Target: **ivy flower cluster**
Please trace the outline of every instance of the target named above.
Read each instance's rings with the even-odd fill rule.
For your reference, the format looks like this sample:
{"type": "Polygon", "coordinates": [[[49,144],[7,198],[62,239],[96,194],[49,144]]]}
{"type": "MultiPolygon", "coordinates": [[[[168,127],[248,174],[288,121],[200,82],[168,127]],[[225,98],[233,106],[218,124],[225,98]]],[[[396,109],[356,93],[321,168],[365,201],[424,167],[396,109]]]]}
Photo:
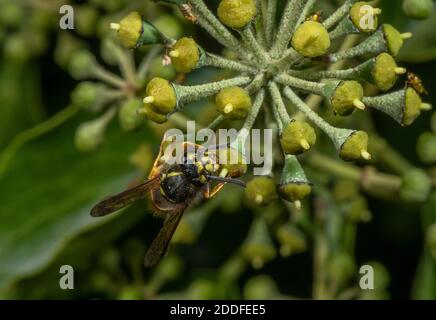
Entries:
{"type": "Polygon", "coordinates": [[[148,81],[139,114],[145,115],[152,121],[162,123],[179,111],[188,103],[213,96],[216,108],[220,115],[216,121],[227,119],[245,121],[233,147],[243,155],[247,136],[246,132],[251,130],[261,110],[273,117],[284,156],[284,166],[279,186],[275,186],[270,177],[258,177],[249,182],[246,189],[247,196],[259,204],[268,204],[279,196],[299,206],[301,200],[310,194],[312,187],[296,157],[311,150],[317,139],[316,127],[329,137],[337,151],[339,157],[346,161],[371,160],[368,150],[368,135],[364,131],[335,127],[322,118],[315,108],[304,101],[306,94],[321,96],[333,114],[343,117],[372,108],[387,114],[402,126],[410,125],[423,111],[432,107],[425,103],[413,85],[407,83],[401,90],[390,92],[400,77],[407,73],[406,69],[397,65],[395,58],[406,40],[411,37],[411,33],[401,33],[390,24],[379,24],[380,9],[372,7],[369,2],[347,0],[335,11],[327,17],[316,11],[317,0],[288,0],[280,19],[276,19],[277,13],[277,0],[260,1],[254,0],[221,0],[215,15],[203,0],[162,0],[161,2],[178,6],[186,18],[205,29],[213,38],[236,55],[234,60],[208,52],[191,37],[172,39],[162,33],[152,24],[144,20],[138,12],[131,12],[118,22],[111,23],[110,27],[117,32],[120,40],[125,47],[132,49],[145,45],[164,45],[166,53],[163,60],[165,64],[172,64],[179,73],[187,73],[199,68],[210,66],[233,71],[237,75],[228,79],[210,83],[189,86],[173,83],[158,77],[148,81]],[[336,41],[346,43],[349,35],[360,35],[360,42],[337,50],[336,41]],[[365,84],[373,84],[382,94],[375,96],[365,96],[365,84]]]}

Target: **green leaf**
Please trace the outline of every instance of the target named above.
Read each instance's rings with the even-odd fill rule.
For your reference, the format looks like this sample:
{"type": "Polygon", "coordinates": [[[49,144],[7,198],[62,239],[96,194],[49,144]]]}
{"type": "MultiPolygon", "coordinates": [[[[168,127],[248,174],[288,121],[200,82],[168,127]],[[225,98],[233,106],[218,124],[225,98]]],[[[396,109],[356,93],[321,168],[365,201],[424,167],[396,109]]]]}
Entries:
{"type": "Polygon", "coordinates": [[[80,122],[76,119],[69,121],[61,127],[27,144],[19,150],[0,180],[0,192],[2,199],[0,205],[0,291],[22,277],[36,272],[44,268],[69,240],[79,233],[99,226],[112,217],[97,219],[89,217],[89,209],[104,196],[124,189],[134,176],[133,170],[128,162],[128,156],[146,135],[140,132],[130,134],[122,133],[116,124],[109,128],[106,142],[98,152],[91,154],[80,154],[73,146],[74,131],[80,122]]]}

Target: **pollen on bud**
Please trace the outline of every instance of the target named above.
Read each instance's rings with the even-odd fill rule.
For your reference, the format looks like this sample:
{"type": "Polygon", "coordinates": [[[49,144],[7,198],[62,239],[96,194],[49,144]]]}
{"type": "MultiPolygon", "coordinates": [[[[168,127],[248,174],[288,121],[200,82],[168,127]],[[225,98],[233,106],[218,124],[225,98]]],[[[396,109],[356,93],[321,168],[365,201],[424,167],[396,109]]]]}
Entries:
{"type": "Polygon", "coordinates": [[[382,91],[386,91],[392,88],[395,84],[399,75],[404,73],[408,71],[404,68],[398,67],[394,59],[390,54],[386,53],[382,53],[375,58],[374,67],[372,71],[372,76],[374,84],[382,91]]]}
{"type": "Polygon", "coordinates": [[[371,156],[368,152],[368,136],[366,132],[362,131],[353,131],[348,137],[342,145],[340,149],[340,156],[343,160],[348,161],[354,161],[362,158],[366,160],[370,160],[371,156]]]}
{"type": "Polygon", "coordinates": [[[149,104],[154,112],[160,114],[164,115],[168,114],[174,110],[177,104],[177,100],[175,91],[171,83],[165,79],[161,78],[154,78],[147,84],[146,91],[146,96],[144,99],[144,104],[149,104]]]}
{"type": "Polygon", "coordinates": [[[188,73],[197,67],[198,63],[200,59],[200,52],[198,47],[196,43],[192,38],[185,37],[178,40],[172,48],[169,54],[171,58],[172,63],[175,68],[177,72],[188,73]]]}
{"type": "Polygon", "coordinates": [[[272,178],[264,176],[260,176],[254,178],[247,183],[245,190],[245,194],[248,199],[253,203],[257,205],[267,205],[276,200],[278,197],[276,190],[276,186],[272,178]]]}
{"type": "Polygon", "coordinates": [[[296,30],[292,38],[291,44],[294,49],[301,54],[306,57],[313,58],[321,56],[325,54],[330,47],[331,43],[329,35],[327,30],[324,25],[318,22],[314,21],[306,21],[299,26],[296,30]]]}
{"type": "Polygon", "coordinates": [[[394,56],[397,56],[404,43],[404,40],[408,39],[412,37],[412,35],[410,32],[406,33],[401,33],[391,25],[387,24],[382,25],[382,29],[388,49],[389,53],[394,56]]]}
{"type": "Polygon", "coordinates": [[[280,137],[280,142],[283,150],[286,154],[297,155],[305,152],[311,148],[315,144],[316,140],[316,134],[314,128],[304,121],[291,121],[284,129],[280,137]]]}
{"type": "Polygon", "coordinates": [[[244,119],[250,111],[252,106],[252,101],[247,91],[242,88],[238,87],[229,87],[221,90],[216,96],[215,100],[217,111],[223,115],[227,118],[233,120],[244,119]]]}
{"type": "Polygon", "coordinates": [[[218,17],[222,23],[229,27],[237,29],[242,28],[249,24],[253,20],[256,15],[256,4],[255,0],[222,0],[219,5],[217,13],[218,17]]]}
{"type": "Polygon", "coordinates": [[[365,104],[361,101],[363,97],[363,87],[359,82],[355,81],[342,81],[336,88],[331,96],[330,101],[335,114],[342,116],[347,116],[354,112],[356,108],[363,110],[365,109],[365,104]]]}

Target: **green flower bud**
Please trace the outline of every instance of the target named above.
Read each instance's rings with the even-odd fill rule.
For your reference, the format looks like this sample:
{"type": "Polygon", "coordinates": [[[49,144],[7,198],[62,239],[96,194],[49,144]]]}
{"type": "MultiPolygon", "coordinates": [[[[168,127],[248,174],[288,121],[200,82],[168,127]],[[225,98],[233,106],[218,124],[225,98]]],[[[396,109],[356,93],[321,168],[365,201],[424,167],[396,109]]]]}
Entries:
{"type": "Polygon", "coordinates": [[[100,51],[100,55],[105,62],[110,65],[117,65],[119,60],[116,53],[119,48],[120,48],[118,44],[114,41],[113,37],[109,36],[105,36],[101,42],[100,51]]]}
{"type": "Polygon", "coordinates": [[[325,86],[325,94],[329,100],[335,114],[342,116],[347,116],[351,114],[357,108],[361,110],[365,110],[365,106],[362,101],[363,95],[363,87],[359,82],[355,81],[340,81],[337,85],[335,80],[325,86]]]}
{"type": "Polygon", "coordinates": [[[425,19],[429,17],[433,11],[434,7],[434,5],[433,0],[403,0],[403,10],[406,14],[408,16],[415,19],[425,19]]]}
{"type": "Polygon", "coordinates": [[[138,110],[142,107],[142,103],[141,99],[135,98],[126,101],[119,107],[118,117],[121,128],[126,131],[131,131],[136,129],[142,125],[144,118],[142,114],[138,110]]]}
{"type": "Polygon", "coordinates": [[[74,78],[78,79],[82,79],[92,77],[96,63],[95,57],[90,51],[85,49],[81,49],[74,54],[71,59],[68,68],[69,72],[74,78]]]}
{"type": "MultiPolygon", "coordinates": [[[[170,38],[175,39],[179,38],[183,33],[183,27],[179,20],[176,16],[168,14],[163,14],[165,15],[160,15],[157,19],[153,21],[153,23],[157,29],[170,38]]],[[[184,2],[180,1],[180,5],[184,2]]]]}
{"type": "Polygon", "coordinates": [[[264,275],[259,275],[249,279],[244,286],[243,292],[244,296],[244,299],[251,300],[261,300],[274,299],[280,295],[280,293],[275,282],[270,276],[264,275]]]}
{"type": "Polygon", "coordinates": [[[247,170],[247,165],[245,157],[241,152],[234,148],[227,148],[223,149],[221,147],[218,151],[218,162],[222,168],[220,174],[222,176],[239,177],[245,174],[247,170]]]}
{"type": "Polygon", "coordinates": [[[384,24],[382,27],[383,33],[385,38],[389,53],[394,56],[397,56],[404,43],[404,40],[410,38],[411,34],[410,33],[406,33],[402,34],[396,29],[392,26],[388,24],[384,24]]]}
{"type": "Polygon", "coordinates": [[[433,223],[427,228],[426,233],[426,243],[431,252],[432,255],[435,260],[436,258],[436,223],[433,223]]]}
{"type": "Polygon", "coordinates": [[[195,300],[207,300],[216,299],[217,297],[217,288],[215,284],[212,280],[208,279],[201,279],[201,278],[193,281],[189,286],[187,290],[187,294],[190,299],[195,300]]]}
{"type": "Polygon", "coordinates": [[[196,43],[192,38],[185,37],[178,40],[172,48],[169,53],[172,62],[177,72],[186,73],[190,72],[197,67],[200,59],[200,50],[196,43]]]}
{"type": "Polygon", "coordinates": [[[359,196],[359,185],[355,182],[351,180],[341,179],[336,182],[333,189],[333,196],[336,201],[341,202],[350,201],[359,196]]]}
{"type": "Polygon", "coordinates": [[[372,217],[372,215],[368,208],[368,204],[366,198],[363,196],[357,196],[349,202],[344,205],[343,207],[345,211],[345,215],[349,221],[356,223],[361,222],[367,222],[371,221],[372,217]]]}
{"type": "Polygon", "coordinates": [[[314,128],[304,121],[297,121],[293,120],[284,128],[280,138],[280,142],[283,150],[285,154],[297,155],[305,152],[309,150],[315,144],[316,140],[316,134],[314,128]]]}
{"type": "Polygon", "coordinates": [[[250,261],[255,269],[261,269],[265,263],[275,258],[276,254],[275,248],[273,244],[266,224],[264,220],[260,218],[256,218],[253,222],[246,240],[245,241],[242,246],[242,253],[245,258],[250,261]]]}
{"type": "Polygon", "coordinates": [[[198,238],[203,230],[205,224],[210,213],[206,210],[200,210],[194,214],[187,215],[183,217],[178,226],[173,237],[172,242],[175,243],[191,244],[195,242],[198,238]]]}
{"type": "Polygon", "coordinates": [[[331,44],[329,35],[327,30],[324,25],[318,22],[312,21],[307,21],[298,26],[293,36],[291,43],[293,48],[298,52],[304,56],[311,58],[313,58],[324,55],[328,50],[331,44]]]}
{"type": "Polygon", "coordinates": [[[378,26],[378,16],[381,12],[381,10],[377,8],[373,8],[373,15],[368,16],[368,11],[363,7],[367,6],[371,7],[369,3],[361,1],[356,3],[351,7],[350,12],[350,18],[356,28],[361,31],[367,33],[372,32],[376,30],[378,26]]]}
{"type": "Polygon", "coordinates": [[[348,161],[354,161],[362,158],[366,160],[371,160],[371,155],[367,152],[368,146],[368,136],[366,132],[362,131],[353,131],[346,139],[341,146],[340,151],[340,156],[343,160],[348,161]]]}
{"type": "Polygon", "coordinates": [[[78,150],[84,152],[89,152],[96,151],[103,142],[106,128],[112,118],[113,118],[114,112],[110,110],[100,118],[90,121],[82,123],[77,129],[75,135],[75,145],[78,150]]]}
{"type": "Polygon", "coordinates": [[[285,224],[279,227],[276,233],[276,237],[281,245],[280,248],[280,255],[283,257],[287,257],[291,255],[291,254],[300,253],[305,251],[307,247],[306,239],[303,233],[290,224],[285,224]]]}
{"type": "Polygon", "coordinates": [[[248,199],[253,203],[260,205],[267,205],[274,201],[278,198],[276,191],[276,186],[272,178],[264,176],[260,177],[256,177],[249,181],[246,186],[245,190],[245,194],[248,199]]]}
{"type": "Polygon", "coordinates": [[[351,278],[355,272],[356,267],[354,261],[351,256],[345,253],[337,253],[332,256],[328,262],[328,274],[331,278],[330,280],[335,283],[340,287],[343,287],[351,278]]]}
{"type": "Polygon", "coordinates": [[[432,182],[430,178],[425,171],[416,168],[408,171],[402,177],[402,185],[400,191],[400,196],[404,201],[411,202],[424,202],[428,197],[431,191],[432,186],[432,182]]]}
{"type": "Polygon", "coordinates": [[[14,33],[6,37],[3,47],[5,59],[11,61],[21,64],[27,61],[32,57],[32,53],[29,49],[25,38],[23,34],[18,33],[14,33]]]}
{"type": "Polygon", "coordinates": [[[154,111],[151,104],[145,103],[144,103],[142,108],[138,110],[138,113],[145,115],[148,119],[156,123],[161,124],[165,123],[168,119],[166,115],[164,115],[154,112],[154,111]]]}
{"type": "Polygon", "coordinates": [[[436,163],[436,134],[435,134],[431,132],[426,132],[422,134],[421,134],[417,142],[417,153],[420,160],[427,164],[432,164],[436,163]]]}
{"type": "Polygon", "coordinates": [[[281,176],[280,182],[278,186],[277,191],[280,197],[285,200],[294,203],[297,208],[301,208],[301,201],[310,194],[312,189],[311,184],[308,180],[297,158],[294,156],[287,155],[285,158],[285,164],[281,176]]]}
{"type": "Polygon", "coordinates": [[[250,111],[252,106],[252,101],[247,91],[239,87],[229,87],[224,89],[223,89],[216,95],[215,102],[217,111],[227,118],[233,120],[244,119],[250,111]]]}
{"type": "Polygon", "coordinates": [[[421,114],[421,112],[425,107],[419,94],[412,88],[407,88],[402,90],[388,94],[374,97],[365,97],[363,101],[365,105],[383,112],[390,116],[401,125],[406,126],[412,124],[417,117],[421,114]]]}
{"type": "Polygon", "coordinates": [[[144,299],[144,295],[142,291],[136,286],[130,285],[132,286],[126,286],[122,288],[121,289],[121,290],[116,298],[118,300],[142,300],[144,299]]]}
{"type": "Polygon", "coordinates": [[[71,100],[73,104],[87,110],[93,110],[100,105],[101,95],[104,90],[104,85],[95,82],[83,81],[85,82],[80,82],[72,92],[71,95],[71,100]]]}
{"type": "Polygon", "coordinates": [[[0,25],[4,25],[6,27],[17,27],[23,22],[24,18],[25,11],[24,10],[24,6],[18,2],[14,1],[2,1],[0,11],[0,25]]]}
{"type": "Polygon", "coordinates": [[[57,64],[63,68],[67,68],[71,60],[74,56],[76,52],[84,47],[84,43],[76,38],[71,33],[67,32],[63,32],[59,34],[58,38],[54,52],[54,58],[57,64]]]}
{"type": "Polygon", "coordinates": [[[96,28],[96,23],[99,16],[99,12],[94,6],[90,5],[82,5],[74,9],[76,10],[75,15],[75,29],[79,35],[88,37],[94,35],[96,28]]]}
{"type": "Polygon", "coordinates": [[[177,99],[176,94],[174,88],[170,82],[165,79],[156,77],[151,80],[147,85],[146,90],[146,96],[143,101],[146,104],[150,104],[154,112],[164,115],[171,113],[176,107],[177,103],[177,99]]]}
{"type": "Polygon", "coordinates": [[[153,60],[149,70],[150,77],[157,77],[167,79],[174,79],[177,73],[173,65],[164,66],[162,63],[162,57],[158,57],[153,60]]]}
{"type": "Polygon", "coordinates": [[[158,278],[166,282],[166,281],[170,281],[175,279],[180,276],[183,270],[183,263],[181,259],[177,256],[172,254],[167,256],[158,264],[158,265],[155,270],[155,272],[153,276],[158,278]]]}
{"type": "Polygon", "coordinates": [[[222,23],[229,27],[237,29],[242,28],[249,24],[253,20],[256,15],[256,2],[253,0],[222,0],[219,5],[217,13],[218,17],[222,23]]]}
{"type": "Polygon", "coordinates": [[[127,48],[134,49],[140,46],[145,45],[161,43],[164,43],[168,40],[151,24],[142,19],[141,15],[137,11],[133,11],[122,18],[119,23],[111,23],[110,25],[111,29],[116,30],[119,38],[122,44],[127,48]]]}
{"type": "Polygon", "coordinates": [[[383,91],[387,91],[392,88],[395,84],[398,77],[398,75],[406,73],[406,69],[398,67],[393,57],[387,53],[383,53],[375,58],[374,67],[372,71],[372,76],[373,82],[379,89],[383,91]]]}

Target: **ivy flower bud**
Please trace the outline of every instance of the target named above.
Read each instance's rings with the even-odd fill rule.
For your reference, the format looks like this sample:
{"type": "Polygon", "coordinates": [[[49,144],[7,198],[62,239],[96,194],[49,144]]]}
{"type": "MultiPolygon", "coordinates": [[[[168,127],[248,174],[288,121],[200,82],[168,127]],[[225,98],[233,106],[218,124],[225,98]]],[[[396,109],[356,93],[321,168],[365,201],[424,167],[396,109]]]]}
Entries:
{"type": "Polygon", "coordinates": [[[72,56],[68,66],[69,72],[74,78],[79,79],[87,78],[92,76],[96,63],[95,57],[90,51],[85,49],[81,49],[72,56]]]}
{"type": "Polygon", "coordinates": [[[337,253],[332,256],[328,262],[328,274],[331,278],[330,280],[334,283],[341,287],[351,278],[355,271],[356,267],[354,261],[350,255],[345,253],[337,253]]]}
{"type": "Polygon", "coordinates": [[[244,294],[244,299],[251,300],[263,300],[272,299],[280,297],[280,293],[278,288],[276,284],[272,278],[266,275],[258,275],[248,280],[245,285],[243,290],[244,294]]]}
{"type": "Polygon", "coordinates": [[[110,110],[100,118],[94,120],[82,123],[77,129],[75,135],[75,145],[78,150],[84,152],[89,152],[96,151],[103,142],[104,138],[105,130],[114,115],[114,110],[110,110]]]}
{"type": "Polygon", "coordinates": [[[351,114],[356,108],[361,110],[365,110],[365,106],[362,101],[363,95],[363,87],[359,82],[355,81],[339,81],[341,82],[332,81],[326,85],[324,90],[326,95],[330,102],[335,114],[342,116],[347,116],[351,114]]]}
{"type": "Polygon", "coordinates": [[[151,104],[147,103],[144,103],[142,108],[137,111],[139,115],[140,114],[145,115],[148,119],[156,123],[161,124],[165,123],[168,120],[166,115],[164,115],[154,112],[154,111],[151,104]]]}
{"type": "Polygon", "coordinates": [[[374,8],[367,2],[361,1],[356,3],[351,7],[350,12],[350,18],[356,28],[360,31],[368,33],[376,30],[378,26],[378,16],[382,11],[378,8],[374,8]],[[366,10],[366,8],[371,9],[372,7],[372,11],[366,10]]]}
{"type": "Polygon", "coordinates": [[[253,203],[257,205],[267,205],[274,201],[278,198],[276,191],[276,186],[272,178],[264,176],[260,177],[256,177],[249,181],[246,186],[245,190],[245,194],[248,199],[253,203]]]}
{"type": "Polygon", "coordinates": [[[111,23],[110,28],[116,31],[121,42],[123,46],[127,48],[134,49],[142,45],[156,44],[165,42],[165,37],[151,24],[142,19],[141,15],[137,11],[133,11],[128,14],[121,19],[119,23],[111,23]]]}
{"type": "Polygon", "coordinates": [[[177,100],[176,93],[173,86],[168,80],[161,78],[156,77],[151,80],[147,85],[146,90],[146,96],[143,100],[144,104],[149,104],[154,112],[164,115],[171,113],[175,108],[177,104],[177,100]]]}
{"type": "Polygon", "coordinates": [[[311,184],[308,180],[300,164],[295,156],[286,156],[285,160],[285,164],[282,172],[280,182],[278,186],[277,191],[280,197],[285,200],[293,203],[297,208],[301,208],[301,201],[305,198],[311,193],[312,189],[311,184]]]}
{"type": "Polygon", "coordinates": [[[256,15],[256,2],[253,0],[222,0],[219,5],[217,13],[218,17],[222,23],[229,27],[237,29],[242,28],[249,24],[253,20],[256,15]]]}
{"type": "Polygon", "coordinates": [[[292,38],[291,44],[294,49],[301,54],[306,57],[313,58],[321,56],[325,54],[330,47],[331,41],[327,30],[324,25],[318,22],[312,21],[307,21],[298,26],[292,38]]]}
{"type": "Polygon", "coordinates": [[[394,56],[397,56],[404,43],[404,40],[408,39],[413,35],[410,33],[401,33],[391,25],[385,23],[382,27],[384,36],[385,38],[389,53],[394,56]]]}
{"type": "Polygon", "coordinates": [[[228,119],[235,120],[244,119],[250,111],[252,106],[252,101],[247,91],[239,87],[229,87],[221,90],[216,96],[215,100],[217,111],[221,114],[228,119]]]}
{"type": "Polygon", "coordinates": [[[144,118],[142,114],[138,112],[142,105],[142,99],[134,98],[129,100],[128,100],[121,104],[118,114],[118,116],[121,128],[126,131],[131,131],[137,129],[143,122],[144,118]]]}
{"type": "Polygon", "coordinates": [[[255,269],[261,269],[265,263],[275,258],[276,254],[276,251],[271,239],[267,226],[265,222],[262,218],[258,218],[254,220],[250,228],[248,235],[241,248],[243,256],[249,261],[255,269]]]}
{"type": "Polygon", "coordinates": [[[316,134],[314,128],[304,121],[297,121],[293,120],[284,128],[280,138],[280,142],[283,150],[285,154],[296,155],[303,153],[309,150],[315,144],[316,140],[316,134]]]}
{"type": "Polygon", "coordinates": [[[307,248],[307,244],[306,239],[303,233],[290,224],[284,224],[278,228],[277,233],[276,231],[276,236],[280,244],[280,255],[283,257],[288,257],[292,254],[304,252],[307,248]]]}
{"type": "Polygon", "coordinates": [[[425,19],[429,17],[433,11],[434,7],[434,5],[433,0],[403,0],[403,10],[406,14],[408,16],[415,19],[425,19]]]}
{"type": "Polygon", "coordinates": [[[234,148],[226,148],[218,150],[218,162],[221,167],[220,176],[224,177],[228,176],[233,177],[239,177],[243,175],[247,172],[247,165],[245,157],[242,152],[234,148]]]}
{"type": "Polygon", "coordinates": [[[430,132],[423,132],[425,133],[421,134],[417,142],[417,153],[420,160],[427,164],[432,164],[436,163],[436,136],[434,133],[430,132]]]}
{"type": "Polygon", "coordinates": [[[368,106],[383,112],[390,116],[401,125],[406,126],[412,124],[425,108],[425,104],[422,103],[422,100],[418,93],[412,88],[407,88],[402,90],[384,95],[373,97],[364,97],[363,102],[368,106]]]}
{"type": "Polygon", "coordinates": [[[373,82],[379,89],[383,91],[387,91],[393,87],[398,77],[398,75],[406,73],[408,71],[404,68],[400,68],[396,63],[393,57],[386,53],[382,53],[374,59],[374,66],[372,72],[372,76],[373,82]]]}
{"type": "Polygon", "coordinates": [[[73,104],[80,107],[84,109],[91,110],[99,103],[102,91],[104,90],[102,84],[88,81],[83,81],[78,84],[74,89],[71,94],[71,100],[73,104]]]}
{"type": "Polygon", "coordinates": [[[200,50],[196,43],[192,38],[185,37],[178,40],[172,48],[169,54],[171,58],[172,63],[175,68],[177,72],[184,73],[188,73],[197,67],[200,59],[200,50]]]}
{"type": "Polygon", "coordinates": [[[430,178],[424,170],[416,168],[405,173],[402,177],[402,185],[400,191],[400,196],[404,201],[411,202],[421,202],[426,201],[431,191],[432,186],[432,182],[430,178]]]}
{"type": "Polygon", "coordinates": [[[371,155],[367,152],[368,146],[368,136],[366,132],[362,131],[353,131],[345,140],[341,146],[339,155],[343,160],[348,161],[354,161],[362,158],[366,160],[371,160],[371,155]]]}

